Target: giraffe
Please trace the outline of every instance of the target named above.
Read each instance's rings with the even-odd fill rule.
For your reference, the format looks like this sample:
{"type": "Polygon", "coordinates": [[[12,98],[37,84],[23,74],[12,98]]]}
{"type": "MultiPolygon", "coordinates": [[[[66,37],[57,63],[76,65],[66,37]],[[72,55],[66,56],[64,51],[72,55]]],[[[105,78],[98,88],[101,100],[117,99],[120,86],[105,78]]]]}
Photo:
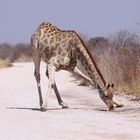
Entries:
{"type": "MultiPolygon", "coordinates": [[[[31,45],[33,56],[34,65],[35,67],[34,74],[37,84],[38,91],[39,97],[39,102],[41,111],[45,111],[47,110],[47,106],[48,100],[50,93],[54,90],[56,96],[59,104],[60,105],[64,108],[68,108],[67,104],[64,103],[59,93],[55,80],[55,72],[61,70],[66,70],[82,76],[84,78],[90,81],[94,86],[94,87],[98,89],[99,95],[100,97],[107,106],[109,111],[113,111],[114,107],[112,98],[108,98],[105,93],[104,89],[106,86],[106,82],[105,80],[92,57],[88,49],[83,41],[80,37],[75,31],[71,30],[63,30],[47,22],[42,22],[36,30],[32,35],[31,40],[31,45]],[[47,76],[49,80],[48,85],[48,89],[47,94],[44,101],[43,101],[40,82],[40,65],[41,59],[43,59],[47,65],[46,68],[46,76],[47,76]],[[78,59],[82,64],[87,72],[89,77],[85,76],[76,66],[77,62],[78,59]]],[[[105,90],[109,90],[109,87],[108,89],[105,90]]]]}

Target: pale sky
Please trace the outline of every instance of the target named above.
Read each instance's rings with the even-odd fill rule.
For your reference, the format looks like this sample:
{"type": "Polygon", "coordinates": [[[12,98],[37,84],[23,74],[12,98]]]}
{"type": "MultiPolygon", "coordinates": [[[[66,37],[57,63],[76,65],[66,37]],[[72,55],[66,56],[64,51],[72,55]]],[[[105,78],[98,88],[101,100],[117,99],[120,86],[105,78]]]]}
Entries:
{"type": "Polygon", "coordinates": [[[16,44],[17,43],[29,43],[31,35],[36,29],[38,25],[44,21],[47,21],[63,29],[72,29],[84,35],[89,37],[104,36],[108,36],[118,31],[127,29],[127,30],[136,32],[140,32],[140,25],[135,24],[140,22],[140,0],[0,0],[0,43],[4,42],[16,44]]]}

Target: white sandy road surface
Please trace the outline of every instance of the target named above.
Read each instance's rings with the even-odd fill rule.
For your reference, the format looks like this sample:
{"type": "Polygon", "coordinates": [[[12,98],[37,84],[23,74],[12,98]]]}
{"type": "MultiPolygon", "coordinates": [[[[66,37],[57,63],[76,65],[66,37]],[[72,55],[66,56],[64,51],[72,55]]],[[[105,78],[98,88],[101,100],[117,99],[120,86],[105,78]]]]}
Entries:
{"type": "MultiPolygon", "coordinates": [[[[72,78],[68,72],[62,71],[56,73],[56,81],[57,81],[59,90],[65,103],[67,103],[70,109],[61,109],[56,100],[54,93],[50,96],[49,101],[48,108],[47,112],[40,112],[38,102],[38,96],[35,79],[34,80],[33,70],[34,68],[33,63],[15,63],[14,67],[0,70],[0,140],[140,140],[140,102],[135,102],[129,101],[124,97],[115,96],[115,100],[124,104],[126,106],[121,108],[116,109],[116,112],[109,112],[105,111],[106,107],[102,102],[97,94],[96,90],[92,90],[88,88],[76,86],[72,78]]],[[[42,76],[42,86],[43,96],[45,96],[47,89],[47,79],[45,76],[45,68],[44,63],[41,70],[42,76]]]]}

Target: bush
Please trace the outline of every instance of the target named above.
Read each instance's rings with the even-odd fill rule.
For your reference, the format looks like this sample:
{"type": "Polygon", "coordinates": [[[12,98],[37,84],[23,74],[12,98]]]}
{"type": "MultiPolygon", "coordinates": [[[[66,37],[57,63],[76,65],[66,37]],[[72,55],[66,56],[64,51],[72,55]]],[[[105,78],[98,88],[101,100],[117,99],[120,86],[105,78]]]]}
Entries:
{"type": "MultiPolygon", "coordinates": [[[[114,83],[117,90],[123,92],[129,93],[140,96],[140,48],[140,44],[139,37],[134,33],[129,32],[125,30],[117,33],[109,38],[99,37],[93,38],[88,41],[89,46],[93,57],[97,64],[107,83],[114,83]]],[[[87,72],[86,71],[82,69],[82,68],[81,64],[78,64],[78,67],[85,73],[87,72]]]]}
{"type": "Polygon", "coordinates": [[[9,60],[4,60],[0,59],[0,70],[2,68],[11,67],[13,65],[9,62],[7,61],[9,60]]]}
{"type": "Polygon", "coordinates": [[[17,44],[14,46],[9,45],[11,44],[4,43],[2,44],[0,44],[0,59],[4,60],[8,60],[10,62],[14,62],[19,61],[17,62],[21,61],[19,62],[31,61],[32,56],[31,49],[29,44],[17,44]]]}
{"type": "Polygon", "coordinates": [[[136,34],[128,32],[129,31],[122,31],[118,33],[111,37],[109,41],[106,40],[106,43],[102,43],[103,45],[103,47],[102,47],[101,42],[104,40],[100,40],[100,43],[96,44],[97,46],[91,46],[92,48],[95,47],[97,48],[92,50],[94,50],[93,55],[95,58],[97,63],[107,82],[108,83],[113,83],[115,84],[117,89],[125,92],[134,94],[140,96],[140,50],[140,45],[138,36],[136,34]],[[99,50],[100,48],[100,55],[97,54],[99,54],[97,50],[96,52],[96,49],[99,50]],[[104,49],[101,52],[101,47],[104,49]],[[97,47],[99,46],[100,44],[100,47],[97,47]]]}

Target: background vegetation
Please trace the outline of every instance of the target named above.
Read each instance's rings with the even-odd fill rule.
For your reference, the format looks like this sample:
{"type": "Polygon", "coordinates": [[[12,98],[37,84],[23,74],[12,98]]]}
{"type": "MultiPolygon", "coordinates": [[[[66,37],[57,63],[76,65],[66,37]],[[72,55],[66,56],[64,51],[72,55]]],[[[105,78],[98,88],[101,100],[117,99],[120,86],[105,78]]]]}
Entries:
{"type": "MultiPolygon", "coordinates": [[[[108,38],[101,37],[97,37],[89,39],[84,39],[87,44],[87,45],[91,51],[93,58],[94,58],[107,83],[114,83],[116,88],[118,91],[133,94],[140,97],[140,39],[138,35],[134,33],[124,30],[126,31],[121,31],[117,33],[116,33],[108,38]]],[[[32,60],[32,56],[30,46],[29,44],[16,44],[15,46],[5,43],[2,44],[0,44],[0,63],[1,67],[6,67],[1,63],[3,62],[9,64],[15,62],[25,62],[30,61],[32,60]]],[[[78,68],[79,66],[86,75],[86,73],[82,67],[81,64],[78,64],[78,68]]],[[[82,85],[86,85],[86,83],[81,82],[82,85]]]]}
{"type": "Polygon", "coordinates": [[[18,44],[14,45],[14,46],[7,43],[2,43],[4,44],[0,44],[0,63],[1,61],[0,66],[1,64],[0,68],[4,67],[3,66],[2,63],[4,64],[4,63],[8,65],[6,66],[10,66],[11,63],[16,62],[24,62],[31,61],[32,56],[31,53],[31,49],[29,44],[18,44]]]}
{"type": "MultiPolygon", "coordinates": [[[[100,37],[91,38],[90,40],[85,40],[88,45],[92,53],[93,58],[95,59],[97,64],[107,83],[114,83],[117,91],[124,92],[126,93],[135,95],[140,97],[140,39],[138,35],[125,30],[117,33],[116,33],[108,38],[100,37]]],[[[79,64],[78,66],[83,70],[82,66],[79,64]]],[[[82,82],[81,84],[87,84],[82,82]]],[[[84,73],[86,73],[85,70],[84,73]]]]}

